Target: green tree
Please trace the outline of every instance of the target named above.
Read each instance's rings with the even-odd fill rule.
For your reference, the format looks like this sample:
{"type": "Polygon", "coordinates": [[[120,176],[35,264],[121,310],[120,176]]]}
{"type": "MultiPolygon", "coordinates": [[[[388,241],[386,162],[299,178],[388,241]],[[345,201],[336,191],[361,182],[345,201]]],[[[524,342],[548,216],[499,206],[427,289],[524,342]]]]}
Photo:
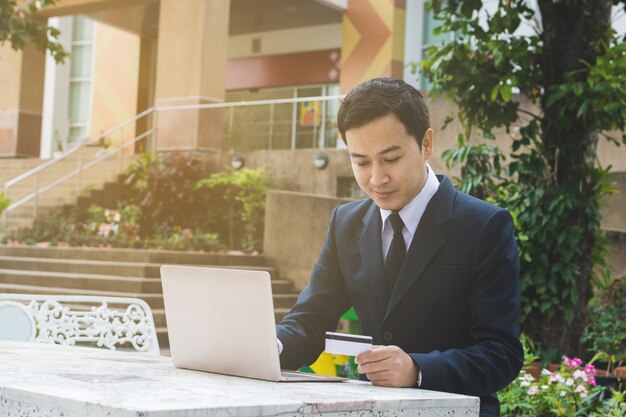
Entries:
{"type": "Polygon", "coordinates": [[[429,7],[441,24],[434,32],[456,34],[453,38],[429,49],[426,60],[420,64],[423,75],[431,81],[434,93],[448,96],[458,107],[458,116],[465,129],[458,137],[458,148],[444,154],[450,163],[463,163],[461,186],[470,193],[482,194],[507,207],[514,213],[522,262],[522,317],[524,328],[543,348],[580,355],[584,352],[580,340],[587,319],[592,280],[599,279],[607,248],[602,239],[599,208],[611,187],[607,177],[609,168],[598,166],[596,147],[602,135],[617,144],[626,143],[626,134],[618,139],[606,136],[605,131],[624,130],[626,115],[626,45],[611,28],[611,6],[624,7],[624,0],[537,0],[539,10],[534,10],[525,0],[498,0],[497,9],[478,17],[483,4],[481,0],[431,0],[429,7]],[[519,127],[519,134],[512,136],[511,150],[499,150],[480,142],[494,138],[493,129],[504,128],[508,133],[512,127],[519,127]],[[521,37],[516,33],[523,21],[536,22],[536,34],[521,37]]]}
{"type": "Polygon", "coordinates": [[[9,41],[11,47],[15,50],[22,50],[26,44],[32,43],[41,51],[49,50],[57,63],[62,63],[68,54],[56,40],[60,34],[58,29],[46,25],[44,19],[36,16],[36,13],[43,8],[55,4],[58,0],[0,0],[0,46],[9,41]]]}

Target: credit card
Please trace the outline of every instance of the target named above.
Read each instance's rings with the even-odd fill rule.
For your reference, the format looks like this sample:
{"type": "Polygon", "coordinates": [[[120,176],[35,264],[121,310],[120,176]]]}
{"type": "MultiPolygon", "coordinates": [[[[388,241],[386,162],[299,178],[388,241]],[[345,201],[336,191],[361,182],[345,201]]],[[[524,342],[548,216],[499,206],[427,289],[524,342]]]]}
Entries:
{"type": "Polygon", "coordinates": [[[372,337],[368,336],[348,334],[332,332],[326,332],[325,351],[328,353],[352,356],[356,356],[361,353],[372,349],[372,337]]]}

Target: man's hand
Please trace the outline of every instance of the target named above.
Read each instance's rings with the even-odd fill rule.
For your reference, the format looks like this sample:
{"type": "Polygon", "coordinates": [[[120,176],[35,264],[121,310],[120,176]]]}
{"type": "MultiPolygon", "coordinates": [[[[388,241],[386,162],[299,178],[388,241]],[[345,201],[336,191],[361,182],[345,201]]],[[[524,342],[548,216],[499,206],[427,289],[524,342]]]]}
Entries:
{"type": "Polygon", "coordinates": [[[360,354],[354,359],[358,366],[357,371],[362,374],[365,373],[373,385],[392,387],[412,387],[416,385],[418,372],[417,366],[410,356],[397,346],[373,346],[372,350],[360,354]]]}

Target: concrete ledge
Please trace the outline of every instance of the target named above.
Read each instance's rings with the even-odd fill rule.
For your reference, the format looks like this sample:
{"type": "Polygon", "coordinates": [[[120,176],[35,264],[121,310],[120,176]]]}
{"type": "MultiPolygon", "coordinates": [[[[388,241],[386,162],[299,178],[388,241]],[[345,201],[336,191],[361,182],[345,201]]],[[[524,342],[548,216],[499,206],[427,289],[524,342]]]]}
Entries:
{"type": "Polygon", "coordinates": [[[224,253],[186,252],[182,251],[107,248],[77,247],[50,247],[24,246],[0,245],[0,256],[38,257],[42,258],[46,257],[60,259],[85,259],[97,261],[105,261],[113,259],[119,262],[137,262],[166,264],[217,265],[264,265],[266,259],[262,256],[240,255],[231,255],[224,253]]]}
{"type": "Polygon", "coordinates": [[[265,254],[268,259],[280,269],[281,276],[292,280],[297,290],[304,288],[308,283],[311,270],[318,257],[326,232],[330,215],[335,207],[352,200],[341,198],[286,191],[270,190],[267,195],[266,204],[264,246],[265,254]]]}

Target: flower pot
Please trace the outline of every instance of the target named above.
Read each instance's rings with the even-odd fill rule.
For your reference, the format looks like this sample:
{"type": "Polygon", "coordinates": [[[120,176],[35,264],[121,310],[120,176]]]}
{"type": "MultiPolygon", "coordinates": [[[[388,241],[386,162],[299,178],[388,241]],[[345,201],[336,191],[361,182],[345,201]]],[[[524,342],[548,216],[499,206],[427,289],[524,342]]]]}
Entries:
{"type": "Polygon", "coordinates": [[[604,393],[604,398],[609,398],[611,394],[610,388],[620,391],[624,392],[626,388],[626,377],[610,376],[601,376],[597,375],[595,378],[598,386],[606,387],[604,393]]]}

